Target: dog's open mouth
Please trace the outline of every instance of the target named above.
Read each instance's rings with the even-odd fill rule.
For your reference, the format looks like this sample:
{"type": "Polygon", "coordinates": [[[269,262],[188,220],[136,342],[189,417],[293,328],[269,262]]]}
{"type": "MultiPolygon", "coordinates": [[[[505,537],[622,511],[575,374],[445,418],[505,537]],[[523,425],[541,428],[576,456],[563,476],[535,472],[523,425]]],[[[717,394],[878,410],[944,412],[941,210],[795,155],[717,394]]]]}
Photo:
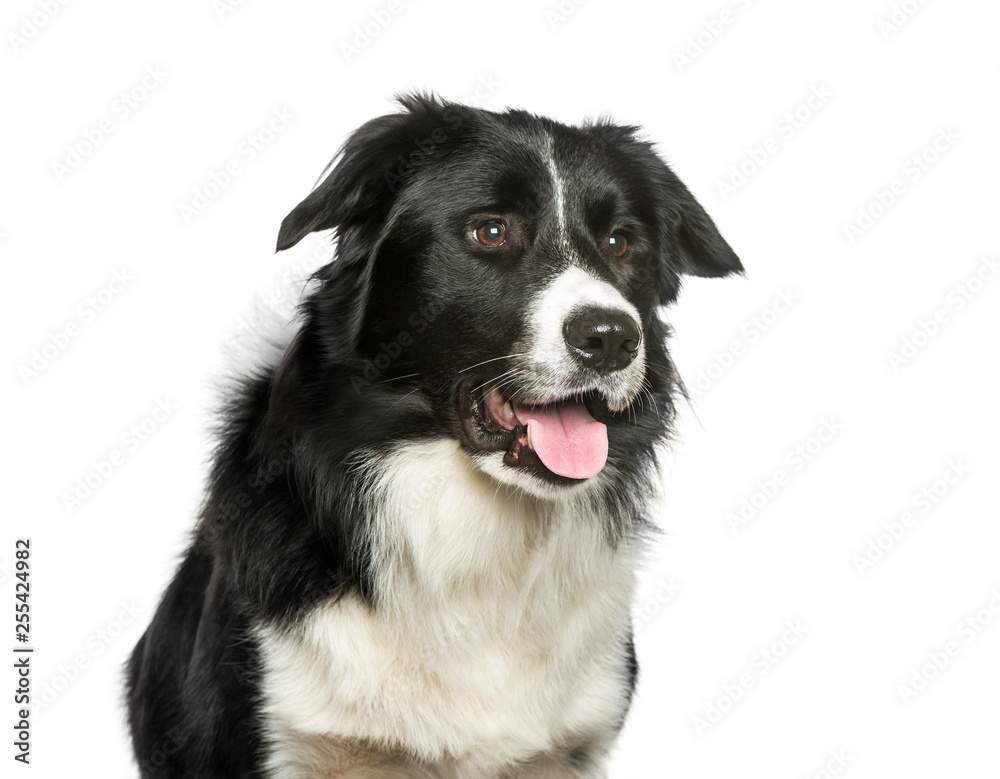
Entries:
{"type": "Polygon", "coordinates": [[[577,397],[544,404],[529,405],[510,400],[492,386],[473,387],[467,384],[459,391],[459,412],[469,447],[474,451],[504,451],[503,461],[507,466],[528,468],[550,481],[558,483],[577,482],[593,477],[604,468],[608,452],[607,427],[593,417],[582,399],[577,397]]]}

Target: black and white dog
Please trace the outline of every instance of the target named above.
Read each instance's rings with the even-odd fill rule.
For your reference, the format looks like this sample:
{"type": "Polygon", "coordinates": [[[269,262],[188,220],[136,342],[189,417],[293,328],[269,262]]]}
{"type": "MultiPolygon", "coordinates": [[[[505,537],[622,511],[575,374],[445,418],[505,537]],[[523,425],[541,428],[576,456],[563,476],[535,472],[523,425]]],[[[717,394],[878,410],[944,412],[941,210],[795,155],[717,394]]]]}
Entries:
{"type": "Polygon", "coordinates": [[[629,706],[638,671],[629,624],[635,566],[647,528],[645,509],[655,489],[657,451],[669,432],[678,384],[665,344],[668,331],[657,308],[676,300],[682,275],[723,276],[743,269],[707,214],[636,129],[602,121],[575,128],[520,111],[492,112],[421,96],[402,97],[402,112],[373,119],[349,137],[328,177],[283,220],[277,249],[288,249],[312,231],[335,229],[336,258],[317,273],[294,336],[275,365],[243,380],[226,405],[206,503],[193,543],[127,667],[128,708],[137,759],[144,777],[449,777],[600,777],[629,706]]]}

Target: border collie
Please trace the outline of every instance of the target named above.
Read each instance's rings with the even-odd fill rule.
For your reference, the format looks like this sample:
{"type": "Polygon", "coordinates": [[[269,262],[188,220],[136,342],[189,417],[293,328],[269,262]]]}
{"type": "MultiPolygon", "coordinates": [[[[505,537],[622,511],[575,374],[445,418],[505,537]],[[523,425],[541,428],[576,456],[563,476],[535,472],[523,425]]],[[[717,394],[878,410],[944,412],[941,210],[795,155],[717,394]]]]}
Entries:
{"type": "Polygon", "coordinates": [[[638,672],[629,619],[636,565],[650,527],[645,514],[658,482],[656,466],[681,388],[665,345],[668,329],[657,309],[676,300],[683,275],[725,276],[743,267],[706,212],[635,128],[602,121],[572,127],[519,110],[493,112],[418,95],[401,97],[401,112],[370,120],[349,137],[322,182],[283,220],[276,247],[284,251],[313,231],[334,230],[336,251],[301,304],[295,333],[273,365],[244,377],[226,400],[205,504],[191,546],[127,667],[129,725],[142,777],[405,778],[605,777],[607,758],[629,707],[638,672]]]}

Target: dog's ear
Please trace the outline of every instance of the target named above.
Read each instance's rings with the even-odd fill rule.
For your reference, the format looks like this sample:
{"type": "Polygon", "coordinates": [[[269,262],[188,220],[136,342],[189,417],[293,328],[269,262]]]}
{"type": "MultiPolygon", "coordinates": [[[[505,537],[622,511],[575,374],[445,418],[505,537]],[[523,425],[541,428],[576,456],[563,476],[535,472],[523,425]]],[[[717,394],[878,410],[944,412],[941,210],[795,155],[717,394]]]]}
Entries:
{"type": "Polygon", "coordinates": [[[399,161],[411,153],[415,140],[428,139],[421,148],[425,152],[436,127],[453,120],[448,116],[448,106],[432,97],[411,95],[398,98],[405,111],[370,120],[352,133],[328,168],[328,172],[320,184],[286,216],[281,225],[277,241],[277,251],[291,248],[309,233],[332,228],[342,228],[352,223],[385,216],[378,210],[387,208],[393,193],[404,177],[405,166],[399,161]]]}
{"type": "Polygon", "coordinates": [[[722,277],[734,273],[742,273],[744,269],[737,255],[720,233],[714,222],[688,189],[665,163],[661,161],[658,179],[660,220],[664,243],[669,256],[668,260],[675,265],[678,273],[707,277],[722,277]]]}
{"type": "Polygon", "coordinates": [[[276,249],[280,252],[293,246],[309,233],[342,226],[379,201],[388,186],[383,174],[386,169],[385,139],[391,136],[401,122],[401,116],[391,115],[372,119],[354,132],[331,163],[325,177],[317,187],[283,219],[279,232],[276,249]]]}

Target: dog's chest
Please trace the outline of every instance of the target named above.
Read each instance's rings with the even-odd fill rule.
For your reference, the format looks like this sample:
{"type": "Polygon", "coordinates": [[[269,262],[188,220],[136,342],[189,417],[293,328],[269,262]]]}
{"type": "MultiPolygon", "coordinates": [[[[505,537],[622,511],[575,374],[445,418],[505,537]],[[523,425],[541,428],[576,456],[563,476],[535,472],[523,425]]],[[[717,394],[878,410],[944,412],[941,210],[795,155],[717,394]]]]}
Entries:
{"type": "Polygon", "coordinates": [[[344,602],[317,610],[303,636],[293,638],[264,633],[266,719],[275,732],[338,739],[353,739],[394,745],[430,764],[442,762],[468,766],[466,776],[488,776],[510,762],[577,745],[604,732],[618,719],[627,695],[623,655],[615,637],[592,632],[543,642],[518,632],[506,635],[496,632],[464,636],[465,625],[453,624],[453,633],[431,638],[429,630],[407,637],[386,634],[387,625],[372,621],[363,604],[344,602]]]}
{"type": "MultiPolygon", "coordinates": [[[[509,762],[603,738],[617,723],[630,693],[625,646],[632,581],[630,554],[610,548],[599,529],[580,516],[509,516],[499,496],[480,494],[479,482],[463,484],[460,477],[440,486],[433,499],[381,517],[379,585],[390,596],[374,610],[352,595],[320,606],[291,634],[261,628],[265,721],[279,749],[283,734],[380,742],[395,745],[427,762],[459,765],[459,775],[487,776],[509,762]]],[[[407,481],[396,468],[392,490],[407,490],[407,481]]]]}

